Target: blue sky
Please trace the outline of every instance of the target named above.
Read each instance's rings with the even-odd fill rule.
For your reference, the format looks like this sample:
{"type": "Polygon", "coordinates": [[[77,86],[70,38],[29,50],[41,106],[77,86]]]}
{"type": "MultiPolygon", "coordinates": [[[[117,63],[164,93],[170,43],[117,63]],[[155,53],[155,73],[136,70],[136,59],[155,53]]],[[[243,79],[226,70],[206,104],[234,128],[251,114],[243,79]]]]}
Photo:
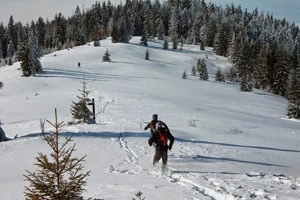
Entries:
{"type": "MultiPolygon", "coordinates": [[[[20,21],[25,24],[32,20],[37,20],[39,16],[51,20],[54,18],[54,15],[60,12],[64,14],[67,17],[71,15],[77,5],[88,8],[97,1],[95,0],[51,0],[53,1],[45,0],[1,0],[0,15],[0,22],[2,21],[6,26],[10,15],[13,15],[15,21],[20,21]]],[[[235,3],[233,5],[241,5],[244,11],[246,8],[251,11],[256,8],[260,11],[272,13],[276,18],[286,18],[289,22],[294,22],[300,25],[300,0],[210,0],[218,5],[222,5],[223,7],[227,4],[235,3]]],[[[113,3],[125,2],[125,0],[111,0],[112,4],[113,3]]],[[[209,3],[209,0],[205,1],[209,3]]]]}

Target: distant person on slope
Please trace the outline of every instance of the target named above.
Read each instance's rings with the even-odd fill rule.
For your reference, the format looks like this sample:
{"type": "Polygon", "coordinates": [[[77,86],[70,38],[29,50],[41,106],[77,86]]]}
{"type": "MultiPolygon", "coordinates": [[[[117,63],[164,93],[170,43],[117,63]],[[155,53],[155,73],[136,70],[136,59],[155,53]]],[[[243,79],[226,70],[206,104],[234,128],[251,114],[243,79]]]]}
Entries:
{"type": "Polygon", "coordinates": [[[144,130],[148,130],[146,129],[150,128],[151,134],[152,136],[153,134],[156,130],[156,124],[159,122],[161,122],[168,132],[170,132],[168,126],[163,122],[159,120],[158,121],[158,116],[157,114],[153,114],[152,116],[152,120],[148,123],[146,127],[144,127],[144,130]]]}
{"type": "Polygon", "coordinates": [[[155,142],[155,150],[156,148],[155,154],[153,160],[153,166],[157,163],[158,163],[161,158],[162,158],[162,169],[166,169],[165,168],[167,164],[168,154],[168,150],[171,150],[175,139],[174,138],[172,134],[170,133],[169,129],[167,129],[162,122],[158,122],[157,121],[155,130],[151,136],[148,141],[149,146],[152,146],[155,142]],[[168,145],[168,141],[169,139],[169,143],[168,145]]]}

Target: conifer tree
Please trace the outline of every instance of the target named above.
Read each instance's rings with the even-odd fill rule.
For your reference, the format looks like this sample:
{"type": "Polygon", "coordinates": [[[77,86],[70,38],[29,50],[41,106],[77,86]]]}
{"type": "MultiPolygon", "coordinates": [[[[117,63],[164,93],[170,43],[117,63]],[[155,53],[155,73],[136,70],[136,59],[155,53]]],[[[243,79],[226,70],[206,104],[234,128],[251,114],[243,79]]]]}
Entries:
{"type": "Polygon", "coordinates": [[[160,17],[158,20],[157,28],[156,32],[157,30],[157,37],[159,40],[163,40],[163,36],[165,35],[165,31],[163,21],[160,17]]]}
{"type": "Polygon", "coordinates": [[[218,69],[215,76],[215,81],[224,82],[225,82],[225,78],[223,72],[222,74],[221,68],[218,68],[218,69]]]}
{"type": "Polygon", "coordinates": [[[29,54],[30,66],[32,75],[38,74],[42,72],[42,66],[40,60],[39,61],[40,57],[41,57],[39,48],[37,43],[33,34],[33,32],[30,28],[28,33],[29,39],[29,54]]]}
{"type": "Polygon", "coordinates": [[[240,87],[240,91],[245,92],[251,92],[253,89],[252,85],[249,83],[248,79],[247,74],[243,73],[241,78],[240,87]]]}
{"type": "Polygon", "coordinates": [[[50,31],[53,31],[53,36],[51,40],[52,40],[52,47],[58,49],[56,50],[61,50],[66,42],[67,38],[66,37],[66,33],[67,21],[63,15],[62,13],[57,14],[59,15],[55,15],[55,18],[53,22],[52,21],[53,25],[51,25],[52,30],[50,31]]]}
{"type": "Polygon", "coordinates": [[[87,123],[88,123],[92,115],[90,110],[88,108],[87,104],[90,100],[88,97],[89,91],[86,90],[86,84],[85,79],[82,83],[83,86],[82,90],[78,90],[80,91],[80,96],[77,96],[78,100],[77,102],[72,101],[73,105],[71,107],[71,113],[74,118],[74,119],[83,120],[80,122],[87,123]]]}
{"type": "Polygon", "coordinates": [[[75,46],[77,46],[85,44],[86,40],[85,39],[85,33],[83,23],[83,19],[79,6],[77,5],[75,12],[71,19],[70,18],[71,24],[71,37],[73,41],[75,46]]]}
{"type": "Polygon", "coordinates": [[[148,46],[148,40],[145,32],[144,30],[140,40],[140,44],[144,46],[148,46]]]}
{"type": "Polygon", "coordinates": [[[42,17],[39,17],[37,23],[36,22],[36,27],[35,32],[36,30],[36,36],[38,45],[40,48],[44,48],[45,47],[46,25],[42,17]]]}
{"type": "Polygon", "coordinates": [[[291,79],[289,88],[288,92],[288,96],[289,104],[287,110],[287,115],[289,118],[293,118],[300,119],[300,86],[299,88],[300,82],[300,68],[299,51],[298,46],[297,44],[293,53],[292,64],[292,68],[291,79]]]}
{"type": "Polygon", "coordinates": [[[8,30],[9,40],[11,40],[13,45],[14,50],[16,50],[18,45],[18,38],[19,40],[18,35],[16,25],[14,21],[12,14],[9,19],[8,28],[7,26],[8,30]]]}
{"type": "Polygon", "coordinates": [[[4,84],[2,83],[4,82],[0,81],[0,89],[2,89],[4,84]]]}
{"type": "Polygon", "coordinates": [[[13,59],[15,52],[14,46],[12,42],[12,41],[11,39],[8,45],[7,52],[7,56],[9,60],[8,63],[8,65],[12,65],[13,63],[13,59]]]}
{"type": "Polygon", "coordinates": [[[237,58],[237,63],[235,64],[240,81],[240,90],[244,92],[248,92],[252,91],[253,87],[251,83],[251,59],[251,54],[250,45],[248,41],[245,41],[241,46],[241,54],[239,58],[238,60],[237,58]]]}
{"type": "Polygon", "coordinates": [[[145,55],[145,59],[148,60],[149,60],[150,55],[149,54],[149,50],[147,48],[145,55]]]}
{"type": "Polygon", "coordinates": [[[198,72],[200,80],[208,80],[209,78],[206,64],[204,59],[199,59],[198,62],[198,72]]]}
{"type": "Polygon", "coordinates": [[[260,50],[258,58],[259,61],[257,65],[257,69],[258,77],[257,77],[259,85],[259,88],[266,89],[269,84],[268,82],[267,75],[268,71],[267,66],[267,58],[266,53],[267,55],[266,49],[267,49],[265,45],[263,45],[260,50]]]}
{"type": "Polygon", "coordinates": [[[182,75],[182,79],[187,79],[187,74],[185,70],[182,75]]]}
{"type": "Polygon", "coordinates": [[[106,50],[102,60],[104,62],[111,62],[110,56],[111,56],[107,48],[106,50]]]}
{"type": "Polygon", "coordinates": [[[20,64],[23,75],[23,76],[28,77],[32,75],[30,64],[29,53],[29,47],[28,40],[24,40],[24,42],[22,43],[18,53],[18,59],[21,63],[20,64]]]}
{"type": "Polygon", "coordinates": [[[179,27],[178,17],[177,8],[175,7],[173,7],[172,10],[170,22],[169,33],[170,37],[172,41],[172,49],[177,49],[178,41],[178,25],[179,27]]]}
{"type": "Polygon", "coordinates": [[[192,76],[196,76],[196,74],[197,70],[196,70],[195,66],[192,66],[192,71],[191,69],[192,76]]]}
{"type": "Polygon", "coordinates": [[[31,172],[27,170],[27,174],[25,175],[25,180],[29,182],[29,186],[25,186],[25,190],[24,193],[27,200],[47,199],[50,200],[73,200],[79,198],[84,190],[83,186],[85,186],[86,182],[85,178],[89,176],[90,172],[82,173],[84,167],[82,163],[86,157],[86,156],[79,158],[73,156],[76,144],[75,145],[67,147],[72,140],[72,136],[66,137],[64,142],[60,143],[59,130],[64,126],[63,122],[58,123],[56,108],[55,111],[55,124],[47,120],[55,129],[55,133],[51,133],[48,135],[43,134],[43,138],[51,148],[52,152],[48,156],[40,152],[36,158],[36,164],[37,168],[36,172],[31,172]]]}
{"type": "Polygon", "coordinates": [[[230,38],[230,32],[228,26],[229,25],[224,22],[223,22],[219,25],[218,32],[216,34],[214,44],[214,49],[213,47],[214,52],[218,55],[225,56],[227,56],[229,43],[230,43],[229,36],[230,38]]]}
{"type": "Polygon", "coordinates": [[[276,51],[278,52],[276,58],[277,56],[277,61],[274,66],[275,72],[274,81],[272,86],[273,90],[274,93],[278,95],[285,96],[288,88],[288,71],[286,61],[284,60],[285,58],[285,52],[281,51],[276,51]]]}

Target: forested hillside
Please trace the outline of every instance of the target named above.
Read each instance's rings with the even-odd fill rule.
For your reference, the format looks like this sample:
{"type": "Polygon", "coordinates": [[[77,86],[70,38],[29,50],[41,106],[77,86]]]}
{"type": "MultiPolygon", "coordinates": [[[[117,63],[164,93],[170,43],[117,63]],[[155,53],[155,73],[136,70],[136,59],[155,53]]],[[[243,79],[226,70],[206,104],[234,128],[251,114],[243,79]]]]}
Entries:
{"type": "Polygon", "coordinates": [[[73,15],[67,18],[61,13],[56,14],[53,20],[49,21],[42,18],[34,19],[31,24],[24,25],[19,22],[15,22],[12,15],[7,26],[0,24],[0,52],[1,66],[10,65],[16,61],[20,61],[24,76],[32,76],[38,73],[42,73],[42,68],[38,60],[39,56],[52,52],[85,44],[92,41],[96,42],[111,35],[113,43],[120,42],[128,42],[132,36],[142,36],[141,44],[146,45],[149,40],[159,39],[173,42],[170,48],[175,49],[183,48],[185,44],[197,44],[202,51],[206,47],[212,47],[217,55],[228,57],[234,67],[229,71],[225,72],[227,80],[239,81],[241,91],[251,91],[256,88],[279,95],[287,97],[290,102],[287,113],[289,117],[300,118],[300,91],[298,90],[300,83],[299,49],[300,33],[299,27],[283,19],[276,19],[270,14],[261,12],[257,9],[252,12],[235,5],[228,5],[224,8],[217,6],[213,3],[202,0],[172,0],[161,2],[157,0],[153,1],[147,0],[140,1],[136,0],[128,0],[122,5],[112,5],[110,1],[101,3],[97,2],[90,8],[82,10],[77,6],[73,15]]]}

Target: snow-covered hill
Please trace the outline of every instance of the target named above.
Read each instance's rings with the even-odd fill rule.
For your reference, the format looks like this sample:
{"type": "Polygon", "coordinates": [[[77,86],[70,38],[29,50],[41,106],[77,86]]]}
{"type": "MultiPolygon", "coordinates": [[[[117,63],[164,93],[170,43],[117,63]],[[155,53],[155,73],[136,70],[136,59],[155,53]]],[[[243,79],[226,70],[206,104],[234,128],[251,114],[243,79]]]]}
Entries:
{"type": "MultiPolygon", "coordinates": [[[[5,84],[0,93],[0,117],[3,129],[9,137],[20,136],[15,140],[0,143],[0,200],[15,200],[24,199],[23,191],[26,184],[23,174],[28,170],[35,170],[34,162],[38,152],[48,153],[50,149],[40,135],[40,119],[54,120],[54,109],[57,108],[59,121],[67,122],[72,121],[70,109],[72,101],[76,101],[84,78],[90,92],[89,97],[95,99],[96,111],[96,124],[90,125],[85,124],[66,126],[60,131],[62,135],[75,134],[73,138],[77,149],[76,155],[80,156],[87,155],[84,171],[92,170],[83,195],[85,199],[94,198],[109,200],[116,199],[128,200],[134,198],[136,192],[141,191],[146,199],[164,200],[169,199],[183,200],[198,199],[204,200],[209,199],[225,200],[234,199],[274,199],[291,200],[300,198],[300,136],[300,121],[288,120],[285,117],[287,102],[284,98],[256,90],[250,93],[239,92],[239,85],[235,83],[219,83],[214,81],[214,74],[217,68],[228,69],[230,65],[225,58],[217,56],[209,49],[200,52],[199,46],[184,46],[182,50],[163,50],[161,41],[149,42],[149,47],[139,46],[139,38],[133,38],[129,44],[112,44],[109,39],[101,41],[101,47],[86,45],[44,56],[41,60],[45,72],[37,77],[23,78],[17,62],[14,66],[0,68],[0,80],[5,84]],[[176,139],[173,148],[169,153],[168,175],[161,175],[160,166],[152,166],[154,148],[148,146],[149,132],[142,129],[156,112],[160,119],[167,123],[176,139]],[[211,81],[202,81],[190,76],[191,67],[196,64],[198,58],[206,58],[211,81]],[[112,62],[103,64],[102,57],[107,48],[110,53],[112,62]],[[185,80],[180,77],[185,69],[189,75],[189,79],[185,80]],[[150,54],[150,60],[144,60],[147,47],[150,54]]],[[[51,126],[46,123],[46,131],[51,130],[51,126]]]]}

